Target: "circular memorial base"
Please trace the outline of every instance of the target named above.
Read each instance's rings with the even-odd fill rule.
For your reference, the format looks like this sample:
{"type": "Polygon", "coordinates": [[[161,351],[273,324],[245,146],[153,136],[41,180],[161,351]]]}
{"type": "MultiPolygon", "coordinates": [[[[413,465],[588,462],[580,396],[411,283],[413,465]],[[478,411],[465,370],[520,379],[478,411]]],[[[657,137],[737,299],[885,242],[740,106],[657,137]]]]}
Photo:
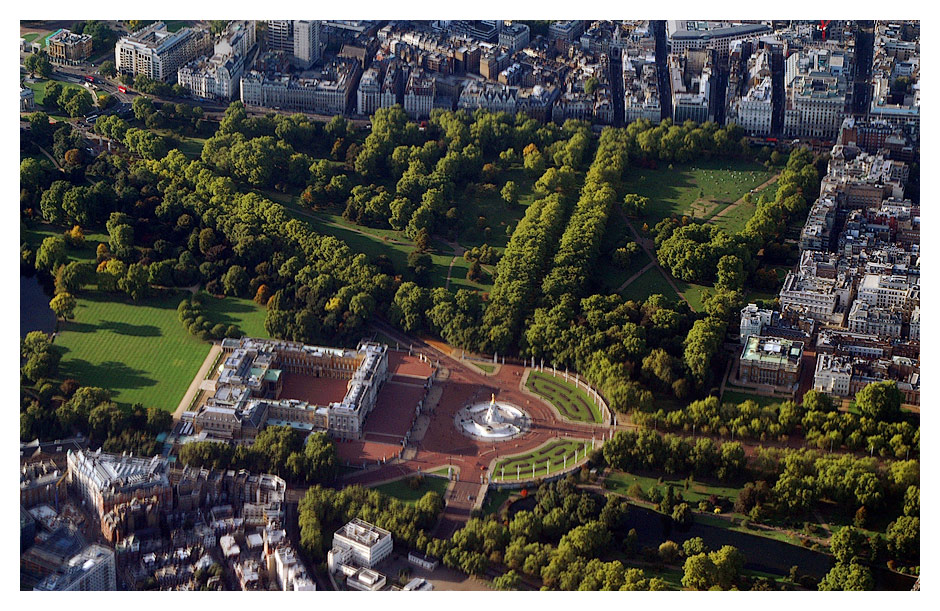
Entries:
{"type": "Polygon", "coordinates": [[[478,403],[467,406],[459,410],[454,417],[454,423],[457,429],[463,434],[476,439],[495,442],[513,439],[526,432],[530,425],[530,419],[524,411],[514,405],[499,401],[478,403]]]}

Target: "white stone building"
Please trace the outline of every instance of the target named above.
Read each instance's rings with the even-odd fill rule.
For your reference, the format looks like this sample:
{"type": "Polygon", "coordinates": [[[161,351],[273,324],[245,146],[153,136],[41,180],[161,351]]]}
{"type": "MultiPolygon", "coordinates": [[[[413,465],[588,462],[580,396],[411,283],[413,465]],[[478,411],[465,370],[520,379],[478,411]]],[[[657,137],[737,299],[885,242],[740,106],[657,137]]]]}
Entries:
{"type": "Polygon", "coordinates": [[[357,114],[362,115],[372,115],[377,109],[382,107],[382,74],[380,68],[373,66],[363,72],[359,84],[357,92],[357,114]]]}
{"type": "Polygon", "coordinates": [[[154,80],[172,82],[176,80],[179,68],[209,51],[211,42],[207,31],[184,27],[175,33],[168,32],[164,22],[158,21],[132,34],[122,38],[115,44],[115,67],[118,72],[135,76],[143,74],[154,80]]]}
{"type": "Polygon", "coordinates": [[[308,68],[320,60],[320,36],[321,22],[317,20],[296,20],[293,26],[293,45],[292,52],[296,63],[304,68],[308,68]]]}
{"type": "Polygon", "coordinates": [[[359,519],[355,518],[334,533],[332,548],[328,555],[328,565],[331,572],[338,570],[342,565],[372,568],[391,554],[393,549],[393,539],[390,532],[359,519]]]}
{"type": "Polygon", "coordinates": [[[38,591],[117,591],[115,561],[115,555],[113,550],[98,544],[92,544],[73,557],[58,571],[44,578],[34,589],[38,591]]]}
{"type": "Polygon", "coordinates": [[[784,116],[784,132],[789,137],[834,140],[837,136],[846,114],[846,101],[848,90],[849,59],[844,52],[818,48],[797,52],[787,58],[784,82],[786,93],[784,116]]]}
{"type": "Polygon", "coordinates": [[[435,88],[435,77],[421,69],[413,69],[408,76],[407,83],[404,89],[404,110],[410,118],[416,120],[429,118],[431,111],[434,106],[435,88]]]}
{"type": "Polygon", "coordinates": [[[180,68],[177,79],[180,85],[189,88],[193,96],[200,98],[230,101],[239,95],[240,87],[240,80],[251,52],[256,42],[256,27],[254,21],[241,21],[230,24],[225,33],[215,45],[213,55],[209,58],[192,62],[180,68]]]}
{"type": "Polygon", "coordinates": [[[816,368],[814,376],[814,390],[841,397],[849,396],[851,394],[850,387],[852,372],[852,359],[848,357],[840,357],[824,353],[818,355],[816,368]]]}

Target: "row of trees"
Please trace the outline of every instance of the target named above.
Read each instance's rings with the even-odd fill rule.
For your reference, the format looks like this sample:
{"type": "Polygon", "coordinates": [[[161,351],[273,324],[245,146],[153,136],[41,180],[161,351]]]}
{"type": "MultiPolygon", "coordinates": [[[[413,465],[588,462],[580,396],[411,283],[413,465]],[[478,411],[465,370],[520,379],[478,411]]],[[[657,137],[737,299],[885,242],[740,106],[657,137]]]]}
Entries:
{"type": "Polygon", "coordinates": [[[191,298],[182,300],[177,308],[179,320],[187,331],[202,340],[216,340],[226,338],[240,338],[242,334],[236,325],[225,325],[221,323],[213,324],[204,314],[202,310],[202,301],[200,295],[195,295],[191,298]]]}
{"type": "Polygon", "coordinates": [[[288,426],[269,426],[260,432],[250,446],[239,445],[235,446],[220,442],[195,442],[184,445],[179,454],[179,461],[188,466],[218,469],[244,469],[255,472],[274,473],[298,484],[331,484],[338,473],[338,463],[334,442],[324,433],[314,433],[308,436],[288,426]]]}
{"type": "Polygon", "coordinates": [[[623,130],[606,129],[601,135],[596,155],[587,174],[580,198],[573,212],[559,243],[551,268],[542,285],[543,298],[549,307],[557,304],[562,295],[569,294],[580,297],[591,275],[592,267],[597,257],[611,208],[617,197],[617,191],[628,159],[625,139],[623,130]]]}
{"type": "Polygon", "coordinates": [[[629,529],[629,506],[624,500],[613,496],[606,499],[577,489],[574,477],[540,486],[535,496],[536,504],[532,510],[518,511],[511,519],[502,523],[493,516],[486,519],[474,518],[447,540],[434,539],[428,542],[425,551],[441,558],[444,564],[470,574],[483,575],[491,568],[504,567],[509,570],[494,582],[497,587],[507,589],[517,588],[523,575],[542,582],[543,589],[562,590],[620,590],[629,591],[666,589],[666,584],[659,578],[648,578],[641,569],[627,569],[620,561],[606,562],[598,559],[610,549],[635,548],[636,532],[629,529]]]}
{"type": "Polygon", "coordinates": [[[729,481],[744,475],[747,464],[744,449],[739,442],[726,442],[718,444],[709,438],[701,438],[692,442],[688,438],[669,434],[660,435],[652,431],[618,431],[603,448],[603,457],[607,464],[615,468],[628,471],[638,469],[664,471],[669,474],[707,476],[714,476],[723,481],[729,481]]]}
{"type": "Polygon", "coordinates": [[[367,489],[357,485],[344,487],[339,491],[315,485],[308,489],[298,506],[298,520],[300,528],[300,542],[302,550],[316,562],[324,561],[332,542],[332,534],[351,519],[358,518],[394,533],[395,541],[420,550],[426,549],[429,539],[426,534],[436,523],[444,507],[443,499],[435,491],[429,491],[412,506],[373,490],[367,489]]]}
{"type": "Polygon", "coordinates": [[[661,409],[654,412],[634,412],[633,419],[636,424],[649,428],[662,426],[668,430],[690,431],[694,429],[703,434],[717,434],[723,437],[732,436],[743,439],[784,441],[799,429],[808,443],[827,450],[844,447],[851,451],[865,450],[897,458],[908,458],[912,449],[916,455],[919,451],[919,428],[906,421],[894,422],[883,420],[888,412],[899,413],[900,395],[895,382],[872,383],[859,392],[856,403],[863,415],[837,411],[828,395],[810,390],[800,404],[789,401],[764,407],[750,400],[738,404],[722,403],[714,396],[693,402],[684,408],[666,412],[661,409]]]}
{"type": "Polygon", "coordinates": [[[484,325],[487,330],[486,347],[499,352],[505,352],[516,343],[526,316],[532,309],[538,298],[540,284],[547,268],[550,256],[561,234],[566,218],[566,201],[562,196],[555,194],[532,202],[517,225],[503,254],[496,266],[496,278],[484,316],[484,325]]]}
{"type": "MultiPolygon", "coordinates": [[[[156,435],[169,429],[172,423],[172,414],[156,407],[146,408],[139,403],[131,406],[113,402],[110,390],[93,387],[81,387],[75,379],[67,379],[57,386],[48,380],[57,372],[48,369],[42,377],[38,378],[35,385],[36,391],[23,393],[20,417],[20,440],[67,438],[79,432],[86,435],[107,452],[133,452],[149,456],[157,453],[156,435]]],[[[41,332],[31,332],[23,342],[23,352],[34,351],[49,339],[41,332]]],[[[58,355],[53,347],[49,353],[58,355]]]]}

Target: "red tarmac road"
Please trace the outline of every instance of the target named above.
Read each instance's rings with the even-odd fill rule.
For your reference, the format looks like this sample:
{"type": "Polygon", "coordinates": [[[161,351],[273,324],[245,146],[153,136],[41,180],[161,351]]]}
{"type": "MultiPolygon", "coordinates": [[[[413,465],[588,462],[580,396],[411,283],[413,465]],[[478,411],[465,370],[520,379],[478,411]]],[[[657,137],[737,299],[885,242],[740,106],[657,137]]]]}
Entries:
{"type": "MultiPolygon", "coordinates": [[[[381,331],[395,339],[400,338],[404,345],[414,344],[414,353],[421,353],[450,371],[447,380],[434,382],[442,387],[442,394],[435,408],[423,439],[415,444],[416,454],[414,458],[403,463],[384,465],[378,469],[344,478],[344,483],[370,485],[422,471],[426,472],[443,466],[452,465],[459,469],[459,476],[446,498],[446,507],[436,532],[437,537],[448,537],[468,519],[481,488],[481,477],[498,457],[529,451],[555,438],[568,436],[582,439],[601,438],[609,429],[605,426],[573,423],[563,420],[549,405],[538,398],[521,391],[519,387],[525,368],[517,365],[503,364],[496,375],[486,376],[435,350],[426,344],[403,335],[389,326],[381,324],[381,331]],[[454,426],[454,416],[459,409],[470,403],[488,400],[493,392],[499,400],[511,403],[525,410],[531,419],[530,430],[516,439],[497,443],[475,440],[460,433],[454,426]]],[[[387,456],[397,456],[400,446],[363,442],[338,444],[339,454],[354,461],[357,451],[365,452],[371,461],[387,456]]]]}

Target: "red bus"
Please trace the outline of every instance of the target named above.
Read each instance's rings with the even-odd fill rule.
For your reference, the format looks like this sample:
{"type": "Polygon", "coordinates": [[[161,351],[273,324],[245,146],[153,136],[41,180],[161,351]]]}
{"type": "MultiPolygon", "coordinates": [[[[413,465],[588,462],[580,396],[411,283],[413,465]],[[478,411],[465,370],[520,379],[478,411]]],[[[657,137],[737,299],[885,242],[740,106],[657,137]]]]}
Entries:
{"type": "Polygon", "coordinates": [[[121,85],[119,86],[118,87],[118,91],[122,93],[126,93],[127,91],[127,90],[126,86],[122,85],[121,85]]]}
{"type": "Polygon", "coordinates": [[[94,83],[95,81],[95,77],[92,75],[84,75],[84,78],[86,81],[94,83]]]}

